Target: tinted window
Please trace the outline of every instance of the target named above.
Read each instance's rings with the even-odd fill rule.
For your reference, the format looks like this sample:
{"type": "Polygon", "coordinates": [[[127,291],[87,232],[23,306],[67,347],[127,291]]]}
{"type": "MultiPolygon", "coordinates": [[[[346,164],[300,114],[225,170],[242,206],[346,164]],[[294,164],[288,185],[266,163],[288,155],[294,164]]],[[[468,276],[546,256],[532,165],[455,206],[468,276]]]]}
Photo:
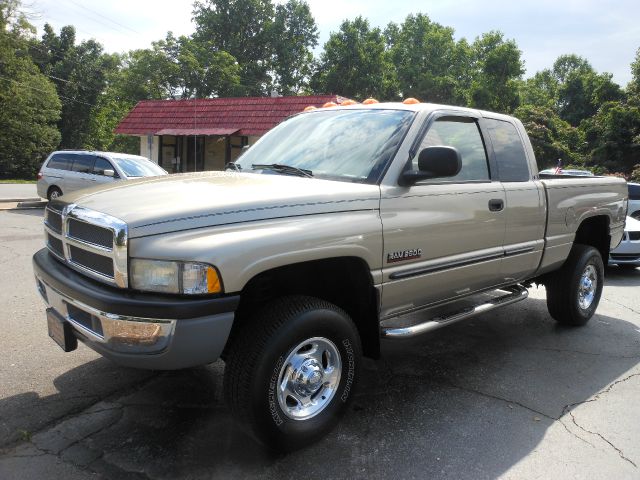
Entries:
{"type": "MultiPolygon", "coordinates": [[[[420,150],[430,146],[450,146],[456,148],[460,154],[462,162],[462,168],[458,175],[446,179],[453,181],[489,181],[489,173],[486,154],[483,141],[477,125],[472,118],[458,118],[444,117],[436,120],[429,129],[420,146],[420,150]]],[[[418,154],[413,160],[413,169],[418,170],[418,154]]]]}
{"type": "Polygon", "coordinates": [[[95,160],[95,156],[91,155],[84,155],[74,155],[75,159],[72,170],[76,172],[83,173],[92,173],[95,160]]]}
{"type": "Polygon", "coordinates": [[[107,170],[114,170],[115,174],[115,170],[109,161],[101,157],[97,157],[95,162],[94,169],[93,173],[100,175],[104,175],[104,171],[107,170]]]}
{"type": "Polygon", "coordinates": [[[72,156],[68,154],[55,154],[49,161],[47,165],[48,168],[51,168],[63,170],[71,170],[73,162],[72,156]]]}
{"type": "Polygon", "coordinates": [[[631,200],[640,200],[640,184],[628,184],[628,188],[629,198],[631,200]]]}
{"type": "Polygon", "coordinates": [[[508,122],[492,119],[484,119],[489,131],[496,159],[499,177],[502,182],[517,182],[528,181],[530,178],[527,159],[522,141],[514,125],[508,122]]]}

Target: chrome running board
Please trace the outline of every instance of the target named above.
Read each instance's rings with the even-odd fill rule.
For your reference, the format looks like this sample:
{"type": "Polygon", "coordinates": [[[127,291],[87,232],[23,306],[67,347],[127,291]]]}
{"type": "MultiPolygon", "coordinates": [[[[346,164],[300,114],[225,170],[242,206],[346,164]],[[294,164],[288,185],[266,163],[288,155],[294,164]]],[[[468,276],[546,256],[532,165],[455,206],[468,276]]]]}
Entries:
{"type": "Polygon", "coordinates": [[[512,304],[525,299],[528,297],[528,289],[521,285],[516,285],[512,287],[498,289],[509,293],[505,295],[494,298],[489,301],[457,311],[447,315],[433,318],[425,322],[407,327],[396,328],[390,327],[383,327],[381,331],[382,338],[399,339],[413,337],[451,324],[495,309],[501,307],[512,304]]]}

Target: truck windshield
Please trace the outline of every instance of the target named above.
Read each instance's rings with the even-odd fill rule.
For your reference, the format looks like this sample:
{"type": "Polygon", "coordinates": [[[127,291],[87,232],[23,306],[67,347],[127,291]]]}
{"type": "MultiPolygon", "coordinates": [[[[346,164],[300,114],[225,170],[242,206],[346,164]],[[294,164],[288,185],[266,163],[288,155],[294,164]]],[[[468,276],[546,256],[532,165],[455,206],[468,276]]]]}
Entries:
{"type": "Polygon", "coordinates": [[[287,120],[266,134],[239,159],[234,166],[235,170],[260,172],[270,174],[287,174],[284,168],[255,169],[260,165],[272,165],[289,166],[311,172],[314,178],[319,178],[364,183],[376,183],[383,172],[386,165],[394,155],[415,115],[413,111],[372,109],[370,110],[325,110],[298,115],[287,120]]]}

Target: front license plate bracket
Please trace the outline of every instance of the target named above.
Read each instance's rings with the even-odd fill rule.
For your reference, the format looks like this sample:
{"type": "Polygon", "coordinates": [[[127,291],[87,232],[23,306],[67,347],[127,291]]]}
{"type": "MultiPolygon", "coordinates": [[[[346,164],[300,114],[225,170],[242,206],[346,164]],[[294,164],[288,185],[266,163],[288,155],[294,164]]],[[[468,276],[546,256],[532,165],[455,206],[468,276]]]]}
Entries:
{"type": "Polygon", "coordinates": [[[70,352],[76,349],[78,344],[77,339],[74,334],[71,325],[51,307],[46,310],[48,330],[49,336],[61,347],[64,352],[70,352]]]}

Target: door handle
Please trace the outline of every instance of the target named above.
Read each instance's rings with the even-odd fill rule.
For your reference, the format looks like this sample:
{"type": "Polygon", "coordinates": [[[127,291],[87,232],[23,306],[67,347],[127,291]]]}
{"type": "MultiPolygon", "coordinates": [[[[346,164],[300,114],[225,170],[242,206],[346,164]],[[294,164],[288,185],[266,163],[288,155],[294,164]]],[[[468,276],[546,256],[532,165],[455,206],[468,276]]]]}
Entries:
{"type": "Polygon", "coordinates": [[[492,211],[496,212],[498,211],[502,211],[504,207],[504,201],[501,199],[490,199],[488,203],[489,210],[492,211]]]}

